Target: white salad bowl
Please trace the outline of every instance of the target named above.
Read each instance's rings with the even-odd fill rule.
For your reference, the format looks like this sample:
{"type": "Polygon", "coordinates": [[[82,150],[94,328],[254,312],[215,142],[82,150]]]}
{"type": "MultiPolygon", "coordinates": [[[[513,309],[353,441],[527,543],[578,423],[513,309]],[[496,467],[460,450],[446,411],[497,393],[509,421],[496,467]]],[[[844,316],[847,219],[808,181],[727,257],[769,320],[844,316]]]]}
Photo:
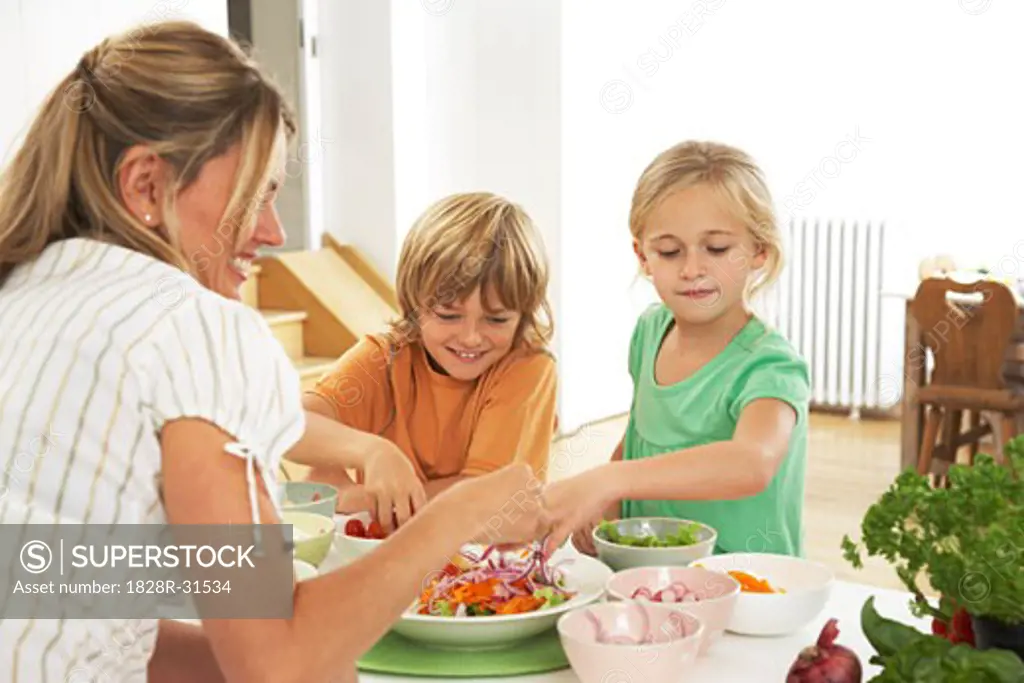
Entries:
{"type": "Polygon", "coordinates": [[[613,573],[603,562],[564,548],[555,552],[549,563],[557,564],[565,560],[571,561],[559,567],[565,578],[565,587],[576,594],[573,598],[558,606],[523,614],[468,617],[446,617],[417,614],[413,605],[392,628],[397,634],[432,647],[452,649],[497,649],[506,648],[553,628],[562,614],[597,601],[603,597],[606,583],[613,573]]]}
{"type": "Polygon", "coordinates": [[[754,593],[741,591],[737,598],[735,607],[726,630],[737,634],[751,636],[779,636],[792,634],[806,627],[820,615],[829,600],[835,580],[833,571],[824,564],[799,557],[760,553],[727,553],[699,560],[691,565],[723,573],[733,570],[743,571],[765,580],[784,593],[754,593]]]}
{"type": "Polygon", "coordinates": [[[619,534],[637,537],[652,537],[664,540],[669,534],[678,534],[682,527],[692,525],[696,528],[696,542],[685,546],[651,547],[621,544],[610,541],[600,526],[593,530],[592,537],[598,558],[615,571],[641,567],[687,566],[693,561],[712,555],[717,539],[717,531],[711,527],[698,522],[673,518],[649,517],[632,518],[608,521],[619,534]]]}

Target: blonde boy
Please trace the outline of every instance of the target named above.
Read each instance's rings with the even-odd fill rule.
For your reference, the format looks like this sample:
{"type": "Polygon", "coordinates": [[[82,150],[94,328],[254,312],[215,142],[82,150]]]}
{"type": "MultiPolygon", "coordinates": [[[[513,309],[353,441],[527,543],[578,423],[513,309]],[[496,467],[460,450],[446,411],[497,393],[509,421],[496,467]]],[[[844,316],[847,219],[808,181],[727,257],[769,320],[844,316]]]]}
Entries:
{"type": "Polygon", "coordinates": [[[342,509],[370,508],[385,527],[390,527],[392,510],[399,525],[427,500],[462,479],[490,472],[513,462],[525,462],[543,479],[556,422],[556,366],[546,348],[552,333],[550,307],[546,297],[548,268],[541,240],[529,216],[517,205],[488,192],[450,195],[425,210],[406,237],[399,260],[396,286],[401,316],[386,332],[362,338],[304,398],[306,410],[333,419],[359,432],[349,450],[359,456],[317,465],[309,478],[332,483],[343,489],[342,509]],[[352,482],[344,472],[344,465],[360,470],[359,483],[352,482]]]}

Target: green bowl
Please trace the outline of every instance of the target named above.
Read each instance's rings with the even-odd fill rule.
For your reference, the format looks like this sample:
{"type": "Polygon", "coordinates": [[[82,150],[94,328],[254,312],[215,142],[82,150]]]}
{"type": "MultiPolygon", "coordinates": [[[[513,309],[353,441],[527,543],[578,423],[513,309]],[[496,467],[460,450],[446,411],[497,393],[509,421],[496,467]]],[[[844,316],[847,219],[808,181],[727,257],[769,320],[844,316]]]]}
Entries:
{"type": "Polygon", "coordinates": [[[599,533],[599,528],[595,528],[592,535],[598,558],[615,571],[639,567],[687,566],[692,562],[712,555],[717,539],[717,532],[712,528],[698,522],[673,518],[640,517],[627,519],[613,520],[618,533],[633,536],[654,536],[664,539],[667,535],[677,533],[681,525],[698,524],[697,543],[686,546],[660,547],[629,546],[610,542],[599,533]]]}
{"type": "Polygon", "coordinates": [[[328,484],[302,481],[303,482],[282,482],[278,488],[278,495],[281,502],[282,511],[312,512],[333,518],[340,494],[336,488],[328,484]]]}
{"type": "Polygon", "coordinates": [[[294,558],[306,562],[314,567],[319,567],[330,551],[335,535],[335,522],[333,518],[311,512],[295,511],[285,511],[282,516],[282,523],[293,525],[294,558]]]}

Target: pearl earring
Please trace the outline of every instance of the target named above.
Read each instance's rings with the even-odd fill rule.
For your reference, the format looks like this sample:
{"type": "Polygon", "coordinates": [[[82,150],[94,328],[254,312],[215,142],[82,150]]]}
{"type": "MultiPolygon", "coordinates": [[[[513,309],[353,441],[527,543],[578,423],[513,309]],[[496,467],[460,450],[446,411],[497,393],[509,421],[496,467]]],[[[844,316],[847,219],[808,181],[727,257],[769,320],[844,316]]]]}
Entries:
{"type": "Polygon", "coordinates": [[[147,213],[147,214],[144,215],[144,221],[148,224],[151,220],[151,215],[147,213]]]}

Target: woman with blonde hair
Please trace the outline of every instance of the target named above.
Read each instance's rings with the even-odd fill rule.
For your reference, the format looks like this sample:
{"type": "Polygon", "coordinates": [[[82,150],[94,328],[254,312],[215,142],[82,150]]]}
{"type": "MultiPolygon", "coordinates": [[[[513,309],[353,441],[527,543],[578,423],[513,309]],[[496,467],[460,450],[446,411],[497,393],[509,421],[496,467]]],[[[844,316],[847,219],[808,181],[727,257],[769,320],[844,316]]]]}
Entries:
{"type": "MultiPolygon", "coordinates": [[[[297,375],[257,311],[240,304],[238,291],[261,247],[283,244],[283,232],[274,205],[295,123],[281,93],[235,44],[192,23],[166,22],[104,41],[88,52],[48,97],[0,181],[0,486],[2,524],[278,524],[274,477],[280,461],[293,447],[309,439],[297,375]]],[[[291,619],[205,620],[201,628],[175,621],[142,620],[132,638],[124,639],[125,620],[1,619],[0,646],[4,680],[20,683],[80,681],[354,681],[354,663],[406,609],[427,574],[473,536],[511,497],[537,503],[528,466],[521,464],[451,487],[370,557],[295,586],[291,619]]],[[[548,526],[540,506],[534,503],[490,532],[496,541],[525,541],[539,537],[548,526]]]]}
{"type": "Polygon", "coordinates": [[[769,328],[750,309],[752,297],[778,277],[784,259],[768,186],[754,159],[741,150],[719,143],[688,140],[663,151],[643,170],[634,192],[630,216],[630,230],[636,259],[661,299],[639,317],[631,338],[628,367],[635,387],[626,433],[608,463],[551,487],[548,501],[561,523],[549,542],[556,545],[575,529],[574,542],[582,551],[593,552],[591,530],[599,518],[672,517],[702,522],[718,530],[717,552],[764,552],[789,555],[803,554],[802,516],[810,387],[807,363],[778,332],[769,328]]]}
{"type": "Polygon", "coordinates": [[[505,198],[488,192],[455,193],[430,205],[405,237],[396,272],[400,316],[388,329],[357,342],[303,400],[308,410],[341,422],[352,432],[348,442],[358,447],[360,457],[353,459],[309,448],[296,449],[289,457],[314,468],[308,477],[338,485],[343,492],[340,504],[343,511],[370,510],[381,524],[380,534],[407,521],[416,509],[457,482],[491,472],[514,462],[529,464],[539,484],[546,478],[549,452],[556,425],[556,366],[547,346],[552,336],[551,311],[547,300],[548,266],[540,235],[524,209],[505,198]],[[389,472],[376,478],[385,485],[351,482],[344,468],[362,466],[365,472],[389,472]]]}

